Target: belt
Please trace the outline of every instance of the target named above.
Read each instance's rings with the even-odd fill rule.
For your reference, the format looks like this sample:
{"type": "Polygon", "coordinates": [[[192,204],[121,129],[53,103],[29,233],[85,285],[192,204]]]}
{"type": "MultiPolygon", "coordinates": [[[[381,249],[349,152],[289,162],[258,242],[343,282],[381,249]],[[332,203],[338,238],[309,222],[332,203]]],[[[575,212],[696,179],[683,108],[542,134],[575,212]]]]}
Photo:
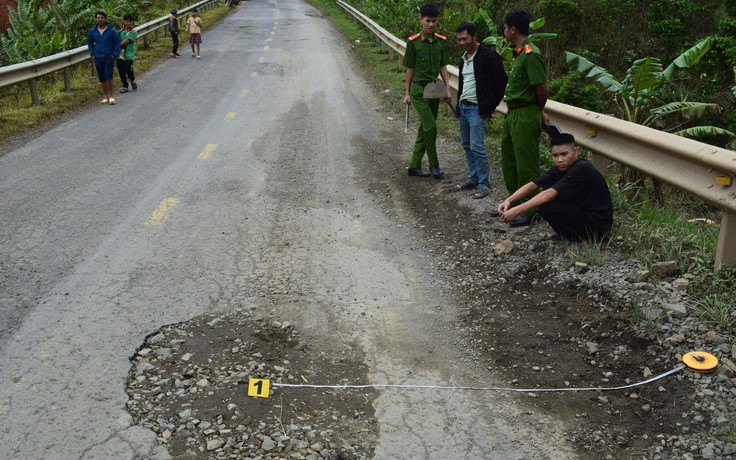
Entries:
{"type": "Polygon", "coordinates": [[[472,102],[468,100],[462,100],[460,103],[463,105],[477,106],[478,104],[474,102],[472,102]]]}
{"type": "Polygon", "coordinates": [[[528,106],[533,104],[534,103],[523,101],[507,101],[506,104],[508,108],[508,110],[512,110],[528,106]]]}

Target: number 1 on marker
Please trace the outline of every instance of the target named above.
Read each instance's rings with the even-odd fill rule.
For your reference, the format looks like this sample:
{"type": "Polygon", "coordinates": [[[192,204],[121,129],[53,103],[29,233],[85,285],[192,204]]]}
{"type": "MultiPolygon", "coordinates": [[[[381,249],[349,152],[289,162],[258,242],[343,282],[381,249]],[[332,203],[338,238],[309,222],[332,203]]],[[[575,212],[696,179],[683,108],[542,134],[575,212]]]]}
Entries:
{"type": "Polygon", "coordinates": [[[268,398],[270,394],[270,387],[271,385],[270,380],[250,378],[248,384],[248,389],[247,394],[249,397],[253,397],[268,398]]]}

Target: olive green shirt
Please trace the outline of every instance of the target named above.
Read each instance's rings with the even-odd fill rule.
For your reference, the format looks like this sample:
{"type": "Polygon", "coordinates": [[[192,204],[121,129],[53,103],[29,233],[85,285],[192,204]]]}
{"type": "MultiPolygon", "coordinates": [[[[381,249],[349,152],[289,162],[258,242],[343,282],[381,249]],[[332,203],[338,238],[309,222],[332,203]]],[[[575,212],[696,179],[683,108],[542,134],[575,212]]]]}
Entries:
{"type": "Polygon", "coordinates": [[[527,38],[515,52],[515,56],[512,64],[504,99],[506,101],[536,103],[536,86],[546,82],[547,76],[546,65],[539,49],[527,38]]]}
{"type": "Polygon", "coordinates": [[[434,37],[431,41],[420,33],[409,38],[407,42],[405,56],[404,54],[403,65],[408,68],[414,68],[413,83],[422,83],[432,81],[437,79],[441,67],[448,65],[450,62],[447,40],[436,33],[434,37]]]}

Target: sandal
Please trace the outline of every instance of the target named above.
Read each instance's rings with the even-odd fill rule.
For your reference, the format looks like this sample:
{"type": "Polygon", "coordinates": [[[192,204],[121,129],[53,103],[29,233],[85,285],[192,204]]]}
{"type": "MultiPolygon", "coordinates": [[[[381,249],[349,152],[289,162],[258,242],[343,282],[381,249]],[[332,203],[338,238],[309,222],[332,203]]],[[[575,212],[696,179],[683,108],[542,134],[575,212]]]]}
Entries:
{"type": "Polygon", "coordinates": [[[482,189],[476,190],[476,191],[472,193],[471,197],[474,199],[481,199],[489,195],[490,191],[486,187],[482,189]]]}
{"type": "Polygon", "coordinates": [[[474,182],[470,180],[466,180],[465,182],[458,184],[454,185],[455,190],[460,191],[473,189],[477,187],[477,183],[474,182]]]}

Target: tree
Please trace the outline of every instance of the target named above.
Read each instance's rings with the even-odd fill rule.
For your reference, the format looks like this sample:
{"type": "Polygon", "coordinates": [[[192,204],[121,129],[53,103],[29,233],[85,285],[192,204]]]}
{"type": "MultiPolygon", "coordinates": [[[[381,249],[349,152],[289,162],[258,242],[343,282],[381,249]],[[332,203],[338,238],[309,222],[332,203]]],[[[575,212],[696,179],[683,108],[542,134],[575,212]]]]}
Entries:
{"type": "MultiPolygon", "coordinates": [[[[577,70],[592,79],[606,91],[612,94],[619,109],[619,117],[628,121],[647,126],[651,126],[685,137],[724,136],[735,137],[734,133],[715,126],[705,126],[683,127],[693,120],[708,114],[720,113],[719,104],[687,101],[687,96],[682,96],[680,101],[666,103],[662,100],[665,84],[673,79],[678,69],[689,68],[695,65],[709,50],[712,40],[707,37],[680,55],[664,69],[658,58],[648,57],[636,60],[627,71],[625,79],[620,81],[605,69],[577,54],[569,52],[565,53],[567,63],[577,64],[577,70]]],[[[637,174],[625,174],[622,177],[625,182],[641,182],[641,177],[637,174]]],[[[654,181],[654,200],[661,202],[662,198],[659,184],[654,181]]]]}

